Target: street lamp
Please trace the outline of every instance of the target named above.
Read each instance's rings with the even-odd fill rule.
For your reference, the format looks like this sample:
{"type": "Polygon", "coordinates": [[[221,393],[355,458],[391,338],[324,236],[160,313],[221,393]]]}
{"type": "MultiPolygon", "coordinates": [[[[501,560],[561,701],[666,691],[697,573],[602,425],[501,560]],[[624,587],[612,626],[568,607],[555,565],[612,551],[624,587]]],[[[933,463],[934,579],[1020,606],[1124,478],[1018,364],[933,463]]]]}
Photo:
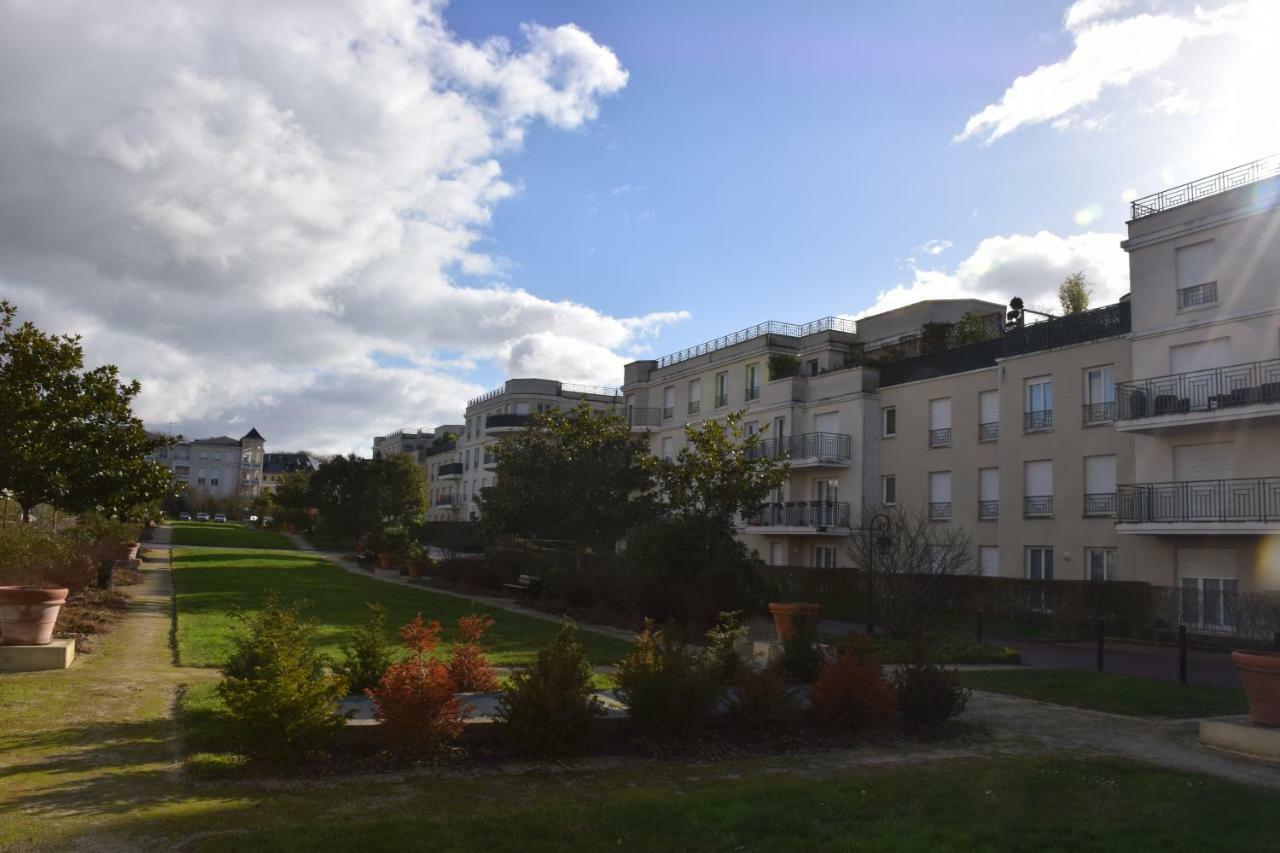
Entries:
{"type": "Polygon", "coordinates": [[[874,634],[874,560],[877,551],[887,555],[893,546],[893,541],[889,534],[892,524],[891,519],[884,513],[877,512],[869,521],[866,526],[860,529],[866,538],[866,564],[865,569],[867,577],[866,629],[869,636],[874,634]]]}

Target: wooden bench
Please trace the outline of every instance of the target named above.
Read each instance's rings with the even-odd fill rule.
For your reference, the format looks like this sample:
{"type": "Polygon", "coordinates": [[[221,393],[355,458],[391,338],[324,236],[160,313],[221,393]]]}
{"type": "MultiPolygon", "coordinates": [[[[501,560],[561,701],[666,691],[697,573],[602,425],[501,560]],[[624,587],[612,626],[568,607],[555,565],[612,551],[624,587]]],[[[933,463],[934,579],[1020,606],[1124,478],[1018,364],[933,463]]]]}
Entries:
{"type": "Polygon", "coordinates": [[[539,598],[543,584],[543,579],[533,575],[521,574],[515,583],[504,583],[503,587],[513,592],[516,598],[526,597],[531,598],[539,598]]]}

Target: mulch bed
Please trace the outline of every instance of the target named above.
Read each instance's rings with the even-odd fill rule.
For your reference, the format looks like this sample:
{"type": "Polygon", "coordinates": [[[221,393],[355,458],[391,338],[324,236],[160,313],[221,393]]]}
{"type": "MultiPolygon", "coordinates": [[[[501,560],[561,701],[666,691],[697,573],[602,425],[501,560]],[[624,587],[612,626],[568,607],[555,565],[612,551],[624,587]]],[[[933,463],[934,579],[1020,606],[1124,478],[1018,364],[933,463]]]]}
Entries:
{"type": "Polygon", "coordinates": [[[103,590],[93,587],[88,587],[69,596],[59,615],[55,636],[61,638],[75,638],[77,653],[93,653],[97,639],[113,631],[126,615],[131,596],[126,588],[141,583],[143,574],[132,567],[116,567],[113,576],[113,590],[103,590]]]}

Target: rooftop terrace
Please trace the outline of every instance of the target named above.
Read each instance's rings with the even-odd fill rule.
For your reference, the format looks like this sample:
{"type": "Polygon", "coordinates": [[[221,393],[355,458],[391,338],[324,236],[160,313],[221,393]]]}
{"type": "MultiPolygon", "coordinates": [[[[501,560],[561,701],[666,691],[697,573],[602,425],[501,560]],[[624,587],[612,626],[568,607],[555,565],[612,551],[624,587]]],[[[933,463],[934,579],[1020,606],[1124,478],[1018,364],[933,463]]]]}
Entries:
{"type": "Polygon", "coordinates": [[[717,338],[663,357],[658,360],[658,367],[662,368],[744,342],[763,335],[780,335],[800,337],[825,331],[837,331],[851,333],[856,332],[856,322],[851,319],[831,316],[800,325],[777,321],[767,321],[717,338]]]}
{"type": "MultiPolygon", "coordinates": [[[[619,388],[610,386],[594,386],[569,383],[557,383],[557,395],[562,396],[567,395],[580,396],[589,395],[609,397],[619,397],[623,394],[619,388]]],[[[503,395],[508,391],[505,382],[504,384],[468,401],[468,408],[503,395]]]]}
{"type": "Polygon", "coordinates": [[[1134,200],[1131,204],[1131,219],[1138,219],[1271,177],[1280,175],[1280,155],[1273,155],[1134,200]]]}

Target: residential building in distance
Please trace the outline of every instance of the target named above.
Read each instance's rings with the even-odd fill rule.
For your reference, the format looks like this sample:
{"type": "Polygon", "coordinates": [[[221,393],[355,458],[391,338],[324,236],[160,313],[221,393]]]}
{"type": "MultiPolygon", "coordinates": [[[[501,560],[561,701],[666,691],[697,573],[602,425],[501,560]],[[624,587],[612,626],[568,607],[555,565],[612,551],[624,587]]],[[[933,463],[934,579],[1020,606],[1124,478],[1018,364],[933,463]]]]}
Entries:
{"type": "Polygon", "coordinates": [[[299,472],[311,474],[319,467],[323,460],[315,455],[305,452],[280,452],[276,453],[264,453],[262,467],[262,493],[274,494],[280,482],[287,474],[299,472]]]}
{"type": "Polygon", "coordinates": [[[238,440],[227,436],[190,440],[180,438],[173,446],[161,448],[149,457],[169,469],[178,481],[184,483],[188,496],[226,499],[234,497],[251,498],[261,493],[265,440],[256,429],[252,429],[238,440]]]}
{"type": "Polygon", "coordinates": [[[400,453],[416,455],[419,450],[429,445],[434,439],[434,434],[424,428],[416,429],[405,428],[388,434],[384,436],[377,436],[373,438],[372,458],[379,458],[400,453]]]}

